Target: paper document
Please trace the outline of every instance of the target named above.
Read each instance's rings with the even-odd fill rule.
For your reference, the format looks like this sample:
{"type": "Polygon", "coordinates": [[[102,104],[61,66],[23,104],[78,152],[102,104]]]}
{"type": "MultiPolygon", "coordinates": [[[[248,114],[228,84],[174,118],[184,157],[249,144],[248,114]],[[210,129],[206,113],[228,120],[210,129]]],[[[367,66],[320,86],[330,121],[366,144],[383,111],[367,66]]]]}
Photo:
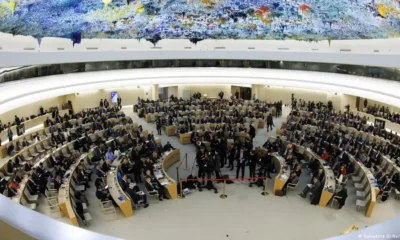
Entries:
{"type": "Polygon", "coordinates": [[[312,184],[307,184],[307,185],[310,189],[312,186],[312,184]]]}

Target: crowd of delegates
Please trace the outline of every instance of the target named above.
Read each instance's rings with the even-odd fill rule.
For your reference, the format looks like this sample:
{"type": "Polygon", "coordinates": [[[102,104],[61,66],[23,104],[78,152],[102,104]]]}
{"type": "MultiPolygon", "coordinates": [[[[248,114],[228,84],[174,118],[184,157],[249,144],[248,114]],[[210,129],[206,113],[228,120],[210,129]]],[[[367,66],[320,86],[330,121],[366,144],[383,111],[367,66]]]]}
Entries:
{"type": "MultiPolygon", "coordinates": [[[[69,168],[79,157],[83,153],[88,151],[95,146],[99,148],[99,153],[107,151],[106,139],[99,137],[92,141],[89,135],[96,130],[101,130],[96,127],[103,124],[107,126],[105,136],[111,137],[115,137],[126,134],[126,130],[114,130],[113,127],[116,123],[112,122],[107,122],[107,119],[113,117],[119,117],[113,114],[107,115],[97,111],[90,111],[90,113],[85,113],[86,118],[92,118],[92,124],[86,125],[84,129],[80,124],[74,133],[68,133],[69,135],[65,141],[60,141],[57,139],[52,138],[50,142],[52,148],[56,148],[61,145],[74,141],[73,146],[74,150],[72,154],[59,154],[56,158],[51,149],[48,165],[51,168],[45,168],[42,161],[35,169],[32,161],[25,162],[20,155],[8,161],[5,167],[7,168],[7,172],[12,174],[11,180],[19,184],[20,184],[24,174],[28,172],[31,176],[30,181],[36,187],[40,193],[44,193],[44,191],[47,187],[48,180],[59,182],[59,180],[65,178],[69,168]]],[[[10,187],[17,185],[13,183],[11,186],[4,181],[5,177],[3,175],[1,181],[0,192],[3,193],[5,189],[7,194],[10,198],[15,195],[17,188],[10,189],[10,187]]],[[[78,179],[84,180],[84,175],[81,176],[78,172],[78,179]]],[[[57,136],[64,136],[61,131],[57,136]]],[[[59,184],[54,183],[56,189],[59,184]]],[[[84,184],[88,187],[87,180],[84,184]]],[[[36,188],[32,188],[30,189],[35,190],[36,188]]]]}
{"type": "MultiPolygon", "coordinates": [[[[90,134],[97,130],[104,130],[113,127],[113,123],[107,119],[125,117],[125,114],[115,107],[111,107],[107,109],[103,108],[84,110],[78,113],[70,115],[59,116],[52,120],[48,118],[46,120],[46,125],[50,127],[49,131],[51,134],[50,138],[52,145],[57,146],[61,145],[66,142],[70,142],[74,139],[86,132],[86,134],[90,134]],[[91,123],[89,129],[84,129],[83,125],[88,123],[91,123]],[[73,119],[77,120],[82,118],[82,122],[74,121],[69,121],[73,119]],[[68,130],[74,128],[74,132],[68,130]]],[[[25,138],[22,142],[18,141],[16,143],[10,144],[7,148],[8,155],[19,152],[24,148],[41,140],[38,134],[36,135],[32,135],[30,142],[25,138]]],[[[132,123],[132,120],[122,119],[122,123],[132,123]]]]}
{"type": "MultiPolygon", "coordinates": [[[[230,115],[227,115],[223,112],[229,110],[229,106],[243,106],[244,100],[236,102],[223,99],[221,100],[198,100],[190,101],[180,100],[172,104],[168,107],[166,106],[160,107],[159,102],[160,101],[146,102],[141,101],[137,108],[144,109],[138,117],[143,117],[147,113],[163,112],[164,116],[156,118],[156,125],[159,136],[161,133],[162,126],[181,126],[179,130],[180,133],[187,133],[195,130],[195,124],[215,123],[220,125],[216,125],[214,131],[220,131],[231,132],[232,137],[237,132],[243,131],[246,117],[262,119],[266,119],[267,130],[272,130],[273,122],[272,114],[268,114],[266,118],[265,116],[273,106],[277,109],[277,116],[281,115],[282,103],[278,102],[272,104],[260,102],[256,100],[253,104],[249,102],[247,106],[252,106],[252,110],[248,110],[244,112],[241,112],[235,107],[230,115]],[[180,123],[177,118],[182,117],[179,112],[188,110],[192,106],[198,106],[201,110],[206,111],[203,115],[196,117],[195,113],[189,113],[185,119],[181,118],[180,123]],[[237,125],[238,122],[240,126],[237,125]]],[[[254,134],[250,136],[254,139],[254,134]]]]}
{"type": "Polygon", "coordinates": [[[394,123],[396,123],[400,124],[400,113],[394,112],[390,112],[389,108],[387,107],[381,106],[377,105],[379,106],[373,105],[375,106],[367,106],[366,113],[373,115],[376,117],[380,117],[388,120],[394,123]]]}
{"type": "MultiPolygon", "coordinates": [[[[106,109],[110,108],[110,103],[106,100],[108,99],[101,99],[99,103],[99,107],[101,108],[105,108],[106,109]]],[[[113,107],[120,109],[122,108],[122,99],[119,95],[117,98],[117,104],[113,107]]]]}
{"type": "MultiPolygon", "coordinates": [[[[153,132],[149,133],[146,138],[141,134],[141,130],[139,128],[135,135],[138,137],[130,139],[126,144],[130,147],[129,153],[121,160],[120,171],[121,174],[120,179],[120,184],[123,190],[130,195],[135,204],[142,200],[147,208],[148,204],[146,195],[139,189],[139,184],[144,183],[147,190],[150,194],[157,192],[160,200],[169,199],[167,196],[164,188],[154,176],[154,166],[160,159],[163,153],[176,149],[168,142],[163,146],[156,143],[153,132]]],[[[112,149],[109,149],[105,156],[106,161],[101,166],[99,163],[96,167],[96,175],[99,177],[103,177],[106,172],[110,170],[112,161],[115,159],[115,154],[112,153],[112,149]]]]}
{"type": "MultiPolygon", "coordinates": [[[[331,166],[337,178],[342,174],[344,178],[347,174],[354,172],[354,166],[350,163],[349,154],[355,157],[356,160],[361,162],[375,173],[375,177],[381,189],[379,194],[382,194],[382,202],[388,198],[388,194],[383,193],[389,191],[393,186],[400,190],[400,182],[398,173],[392,175],[388,172],[382,172],[381,166],[381,156],[384,155],[390,158],[400,167],[399,137],[371,125],[368,126],[365,119],[361,119],[358,115],[346,112],[342,113],[327,109],[320,109],[308,115],[296,120],[297,111],[295,110],[289,115],[287,124],[282,126],[284,135],[289,142],[293,142],[305,147],[309,148],[318,155],[331,166]],[[376,141],[374,137],[369,136],[363,138],[361,131],[384,137],[387,141],[376,141]],[[353,132],[349,133],[337,126],[353,127],[361,133],[353,132]],[[312,125],[317,127],[307,126],[303,128],[304,125],[312,125]]],[[[308,164],[314,175],[312,188],[305,189],[302,195],[304,197],[307,192],[316,190],[319,186],[318,181],[321,181],[321,169],[319,167],[318,159],[308,164]]],[[[288,145],[292,147],[289,151],[293,152],[294,145],[288,145]]],[[[289,158],[294,159],[294,154],[289,158]]],[[[288,160],[289,162],[294,160],[288,160]]]]}

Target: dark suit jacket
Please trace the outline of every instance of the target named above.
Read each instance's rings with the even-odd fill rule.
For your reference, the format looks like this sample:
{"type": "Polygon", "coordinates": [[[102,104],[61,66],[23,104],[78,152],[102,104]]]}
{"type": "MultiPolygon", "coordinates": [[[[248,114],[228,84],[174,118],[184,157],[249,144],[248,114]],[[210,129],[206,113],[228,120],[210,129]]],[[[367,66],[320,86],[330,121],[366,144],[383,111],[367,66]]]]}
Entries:
{"type": "Polygon", "coordinates": [[[240,162],[240,151],[238,151],[236,155],[237,164],[240,165],[238,164],[243,164],[242,165],[246,163],[247,157],[246,153],[244,151],[243,154],[244,161],[241,163],[240,162]]]}
{"type": "Polygon", "coordinates": [[[318,180],[316,183],[315,182],[311,188],[310,192],[314,195],[315,193],[319,188],[321,184],[320,180],[319,182],[318,180]]]}
{"type": "Polygon", "coordinates": [[[102,165],[101,169],[103,170],[101,171],[107,172],[111,169],[109,165],[105,164],[107,163],[105,161],[102,165]]]}
{"type": "Polygon", "coordinates": [[[150,192],[155,190],[155,189],[152,184],[147,182],[146,180],[145,182],[145,186],[148,192],[149,191],[150,192]]]}
{"type": "Polygon", "coordinates": [[[96,169],[96,176],[99,177],[104,177],[106,173],[107,172],[101,171],[103,170],[96,169]]]}
{"type": "Polygon", "coordinates": [[[126,191],[128,188],[128,183],[122,179],[120,182],[120,185],[123,191],[126,191]]]}

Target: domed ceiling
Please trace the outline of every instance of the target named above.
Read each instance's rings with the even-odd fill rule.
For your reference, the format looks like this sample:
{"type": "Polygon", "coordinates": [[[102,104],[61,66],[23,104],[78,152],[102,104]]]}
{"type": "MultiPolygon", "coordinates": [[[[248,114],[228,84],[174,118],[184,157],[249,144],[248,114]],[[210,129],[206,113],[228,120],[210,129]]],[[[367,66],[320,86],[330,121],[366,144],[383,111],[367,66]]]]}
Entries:
{"type": "Polygon", "coordinates": [[[154,43],[162,39],[187,39],[195,43],[204,39],[217,39],[300,40],[309,41],[351,39],[395,38],[400,36],[400,0],[288,0],[284,1],[270,0],[0,0],[0,32],[35,37],[40,41],[43,37],[49,37],[70,38],[74,43],[79,43],[83,38],[145,39],[154,43]]]}

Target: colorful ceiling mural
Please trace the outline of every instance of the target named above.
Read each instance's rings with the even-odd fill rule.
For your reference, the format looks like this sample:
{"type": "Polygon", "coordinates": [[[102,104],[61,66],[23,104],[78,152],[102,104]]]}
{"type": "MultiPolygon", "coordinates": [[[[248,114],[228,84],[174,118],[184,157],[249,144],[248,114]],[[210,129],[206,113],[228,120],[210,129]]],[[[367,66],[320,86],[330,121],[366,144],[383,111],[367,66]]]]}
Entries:
{"type": "Polygon", "coordinates": [[[238,39],[283,40],[290,39],[310,41],[346,39],[359,39],[392,38],[400,37],[400,0],[219,0],[0,0],[0,32],[18,35],[33,36],[39,40],[44,37],[51,37],[70,38],[74,43],[78,43],[84,38],[142,39],[146,39],[154,43],[162,39],[188,39],[195,43],[204,39],[238,39]]]}

